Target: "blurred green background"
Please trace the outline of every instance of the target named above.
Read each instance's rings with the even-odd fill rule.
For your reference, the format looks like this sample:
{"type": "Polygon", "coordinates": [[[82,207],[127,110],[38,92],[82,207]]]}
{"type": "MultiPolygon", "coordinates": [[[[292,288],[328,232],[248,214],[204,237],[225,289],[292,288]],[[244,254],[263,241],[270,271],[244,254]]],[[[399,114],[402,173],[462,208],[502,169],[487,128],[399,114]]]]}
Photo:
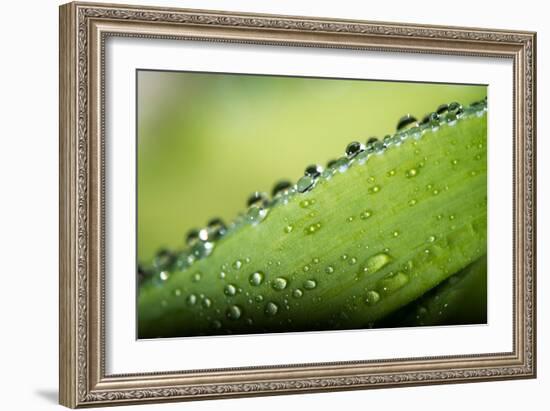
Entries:
{"type": "Polygon", "coordinates": [[[151,71],[137,72],[138,90],[138,176],[137,212],[138,216],[138,261],[147,262],[160,247],[182,248],[186,232],[191,228],[204,226],[212,217],[220,217],[228,222],[245,209],[246,198],[254,191],[270,192],[275,182],[282,179],[298,180],[307,165],[314,163],[325,165],[328,160],[342,155],[347,144],[354,140],[365,142],[370,136],[382,137],[395,131],[397,120],[407,112],[419,118],[436,109],[439,104],[455,101],[466,104],[486,97],[486,86],[481,86],[352,80],[151,71]]]}

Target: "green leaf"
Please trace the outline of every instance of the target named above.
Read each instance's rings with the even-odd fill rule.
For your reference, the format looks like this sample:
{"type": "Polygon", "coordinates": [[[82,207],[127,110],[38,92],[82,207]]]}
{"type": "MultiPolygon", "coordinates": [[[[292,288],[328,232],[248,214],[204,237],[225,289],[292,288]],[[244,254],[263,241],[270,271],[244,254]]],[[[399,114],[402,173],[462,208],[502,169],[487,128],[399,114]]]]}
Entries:
{"type": "MultiPolygon", "coordinates": [[[[413,301],[486,253],[486,113],[478,104],[467,109],[461,119],[450,113],[438,123],[411,129],[392,137],[393,144],[378,154],[359,154],[345,172],[325,173],[313,189],[303,194],[279,198],[278,203],[265,209],[253,207],[227,235],[215,242],[212,253],[180,271],[174,261],[159,270],[140,289],[138,301],[138,335],[143,338],[200,335],[364,328],[413,301]],[[366,161],[361,165],[360,156],[366,161]]],[[[187,258],[187,252],[182,252],[177,258],[187,258]]]]}

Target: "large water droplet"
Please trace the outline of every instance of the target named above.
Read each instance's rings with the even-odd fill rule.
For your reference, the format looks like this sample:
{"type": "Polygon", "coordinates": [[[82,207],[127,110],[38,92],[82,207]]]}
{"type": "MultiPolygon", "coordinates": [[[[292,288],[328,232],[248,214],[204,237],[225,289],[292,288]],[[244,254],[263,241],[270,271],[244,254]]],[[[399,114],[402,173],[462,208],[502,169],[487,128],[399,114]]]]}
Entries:
{"type": "Polygon", "coordinates": [[[377,288],[384,294],[390,294],[396,291],[402,287],[409,282],[409,276],[401,271],[395,273],[391,273],[379,280],[377,284],[377,288]]]}
{"type": "Polygon", "coordinates": [[[186,300],[188,305],[195,305],[197,301],[197,298],[195,294],[190,294],[187,298],[186,300]]]}
{"type": "Polygon", "coordinates": [[[242,309],[237,305],[233,305],[229,307],[226,312],[226,316],[231,320],[238,320],[242,315],[242,309]]]}
{"type": "Polygon", "coordinates": [[[262,192],[253,192],[255,193],[251,194],[247,201],[247,205],[248,207],[255,206],[260,208],[262,207],[266,207],[268,203],[268,199],[267,194],[266,194],[262,192]]]}
{"type": "Polygon", "coordinates": [[[267,215],[270,209],[256,206],[253,206],[248,209],[246,216],[247,220],[253,225],[255,225],[264,220],[267,215]]]}
{"type": "Polygon", "coordinates": [[[221,218],[213,218],[208,222],[206,230],[208,235],[207,241],[214,241],[220,238],[225,235],[227,229],[225,224],[221,218]]]}
{"type": "Polygon", "coordinates": [[[312,189],[315,184],[316,180],[309,176],[302,176],[298,181],[296,187],[298,192],[303,193],[304,193],[312,189]]]}
{"type": "Polygon", "coordinates": [[[431,113],[430,113],[425,116],[424,117],[420,123],[420,126],[431,127],[432,129],[435,128],[439,127],[439,117],[438,113],[434,112],[433,112],[431,113]]]}
{"type": "Polygon", "coordinates": [[[311,290],[316,288],[317,284],[317,282],[313,279],[308,279],[303,283],[303,287],[307,290],[311,290]]]}
{"type": "Polygon", "coordinates": [[[190,230],[189,230],[186,236],[186,244],[190,247],[194,246],[196,244],[200,241],[199,236],[199,231],[196,229],[192,229],[190,230]]]}
{"type": "Polygon", "coordinates": [[[175,260],[176,256],[170,250],[164,249],[160,249],[155,256],[153,261],[153,265],[157,268],[163,270],[163,269],[167,269],[172,265],[175,260]]]}
{"type": "Polygon", "coordinates": [[[380,300],[380,296],[379,293],[373,290],[369,290],[366,294],[365,301],[368,305],[374,305],[380,300]]]}
{"type": "Polygon", "coordinates": [[[448,109],[449,108],[447,104],[443,104],[439,106],[436,111],[437,114],[440,115],[447,113],[448,109]]]}
{"type": "Polygon", "coordinates": [[[305,176],[312,177],[310,178],[316,179],[320,176],[323,171],[323,167],[319,165],[309,165],[305,170],[305,176]]]}
{"type": "Polygon", "coordinates": [[[265,307],[265,314],[269,316],[273,316],[277,314],[278,310],[278,305],[273,302],[268,302],[265,307]]]}
{"type": "Polygon", "coordinates": [[[355,141],[350,143],[349,143],[345,150],[345,153],[348,158],[351,159],[357,156],[360,152],[365,151],[365,146],[359,142],[355,141]]]}
{"type": "Polygon", "coordinates": [[[230,296],[235,296],[237,293],[237,288],[235,285],[231,284],[227,284],[224,288],[224,294],[230,296]]]}
{"type": "Polygon", "coordinates": [[[278,291],[284,290],[287,287],[288,281],[286,278],[282,277],[278,277],[272,281],[272,288],[278,291]]]}
{"type": "Polygon", "coordinates": [[[292,297],[299,298],[303,296],[303,294],[302,290],[298,288],[294,290],[292,295],[294,296],[292,297]]]}
{"type": "Polygon", "coordinates": [[[379,141],[377,137],[371,137],[367,140],[366,145],[366,151],[369,153],[379,153],[385,150],[385,145],[383,142],[379,141]]]}
{"type": "Polygon", "coordinates": [[[384,252],[373,255],[368,258],[365,264],[364,271],[370,274],[377,272],[390,263],[392,259],[390,255],[384,252]]]}
{"type": "Polygon", "coordinates": [[[249,276],[249,283],[254,286],[258,286],[262,284],[264,280],[265,276],[263,272],[261,271],[256,271],[249,276]]]}
{"type": "Polygon", "coordinates": [[[191,252],[196,259],[201,259],[210,255],[214,247],[214,243],[207,241],[202,241],[198,240],[200,241],[194,245],[191,249],[191,252]]]}
{"type": "Polygon", "coordinates": [[[325,272],[328,274],[333,274],[335,270],[333,266],[330,265],[325,268],[325,272]]]}
{"type": "Polygon", "coordinates": [[[290,192],[292,188],[292,183],[286,180],[284,180],[277,183],[276,183],[272,191],[273,198],[274,197],[278,195],[284,195],[290,193],[290,192]]]}
{"type": "Polygon", "coordinates": [[[407,114],[402,117],[399,120],[397,124],[396,129],[398,131],[404,130],[418,126],[417,119],[413,116],[409,114],[407,114]]]}

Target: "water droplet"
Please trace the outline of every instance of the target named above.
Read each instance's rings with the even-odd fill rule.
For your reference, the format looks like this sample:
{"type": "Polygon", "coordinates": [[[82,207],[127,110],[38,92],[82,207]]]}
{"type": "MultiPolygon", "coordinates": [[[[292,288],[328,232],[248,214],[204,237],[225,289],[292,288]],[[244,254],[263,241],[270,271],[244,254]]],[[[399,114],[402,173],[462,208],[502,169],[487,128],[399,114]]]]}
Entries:
{"type": "Polygon", "coordinates": [[[433,235],[432,235],[428,237],[428,242],[434,242],[436,239],[437,238],[433,235]]]}
{"type": "Polygon", "coordinates": [[[315,185],[315,181],[312,177],[308,176],[302,176],[298,181],[296,187],[298,192],[303,193],[304,193],[311,189],[315,185]]]}
{"type": "Polygon", "coordinates": [[[214,243],[207,241],[200,241],[194,245],[191,249],[191,252],[195,259],[201,259],[210,255],[214,247],[214,243]]]}
{"type": "Polygon", "coordinates": [[[186,302],[187,300],[188,305],[195,305],[197,300],[197,298],[195,294],[190,294],[187,298],[186,302]]]}
{"type": "Polygon", "coordinates": [[[308,176],[314,179],[316,179],[320,176],[323,171],[323,167],[319,165],[309,165],[305,170],[305,176],[308,176]]]}
{"type": "Polygon", "coordinates": [[[321,260],[317,257],[315,257],[312,259],[312,263],[314,264],[318,264],[320,261],[321,260]]]}
{"type": "Polygon", "coordinates": [[[367,141],[366,148],[368,153],[381,153],[385,148],[385,146],[383,142],[379,141],[377,137],[370,137],[367,141]]]}
{"type": "Polygon", "coordinates": [[[392,232],[392,236],[394,237],[398,237],[400,233],[398,233],[400,232],[396,230],[392,232]]]}
{"type": "Polygon", "coordinates": [[[413,116],[409,114],[407,114],[402,117],[399,120],[396,127],[396,130],[399,131],[412,128],[418,126],[417,119],[413,116]]]}
{"type": "Polygon", "coordinates": [[[333,274],[335,270],[334,267],[329,265],[325,268],[325,272],[328,274],[333,274]]]}
{"type": "Polygon", "coordinates": [[[292,232],[294,227],[293,226],[293,225],[288,224],[290,225],[288,225],[284,228],[284,232],[287,233],[287,234],[292,232]]]}
{"type": "Polygon", "coordinates": [[[221,279],[225,279],[227,274],[225,273],[227,272],[221,271],[219,274],[219,278],[221,279]]]}
{"type": "Polygon", "coordinates": [[[315,199],[304,199],[306,200],[302,200],[299,204],[301,208],[308,208],[312,205],[315,204],[315,199]]]}
{"type": "Polygon", "coordinates": [[[437,126],[439,123],[439,115],[435,111],[424,116],[421,122],[420,123],[421,126],[432,126],[430,127],[437,126]]]}
{"type": "Polygon", "coordinates": [[[211,300],[209,298],[205,297],[202,301],[202,306],[205,308],[210,308],[212,304],[211,300]]]}
{"type": "Polygon", "coordinates": [[[352,142],[347,146],[345,151],[346,155],[349,159],[351,159],[358,155],[360,152],[365,151],[365,146],[357,141],[353,141],[355,142],[352,142]]]}
{"type": "Polygon", "coordinates": [[[202,277],[202,273],[201,272],[197,272],[193,274],[192,279],[193,282],[198,282],[200,281],[202,277]]]}
{"type": "Polygon", "coordinates": [[[364,220],[365,220],[371,217],[373,213],[371,210],[365,210],[360,214],[360,218],[364,220]]]}
{"type": "Polygon", "coordinates": [[[455,216],[453,215],[449,215],[449,220],[451,220],[451,221],[455,219],[455,216]]]}
{"type": "Polygon", "coordinates": [[[238,270],[242,267],[242,263],[243,264],[241,260],[236,260],[232,265],[233,268],[237,270],[238,270]]]}
{"type": "Polygon", "coordinates": [[[174,296],[179,297],[181,296],[181,289],[177,288],[173,291],[174,296]]]}
{"type": "Polygon", "coordinates": [[[269,316],[273,316],[277,314],[278,310],[278,305],[273,302],[268,302],[265,307],[265,314],[269,316]]]}
{"type": "Polygon", "coordinates": [[[287,286],[288,285],[288,281],[286,278],[282,277],[278,277],[272,281],[272,288],[278,291],[284,290],[287,286]]]}
{"type": "Polygon", "coordinates": [[[307,234],[313,234],[320,230],[322,226],[321,223],[318,222],[310,225],[304,229],[304,232],[307,234]]]}
{"type": "Polygon", "coordinates": [[[354,218],[355,217],[351,216],[347,218],[346,221],[349,222],[353,222],[354,218]]]}
{"type": "Polygon", "coordinates": [[[353,257],[351,257],[349,261],[349,264],[352,265],[356,264],[357,262],[357,258],[353,257]]]}
{"type": "Polygon", "coordinates": [[[303,287],[307,290],[311,290],[316,288],[317,284],[315,280],[311,279],[307,279],[303,284],[303,287]]]}
{"type": "Polygon", "coordinates": [[[249,276],[249,283],[254,286],[258,286],[262,284],[264,280],[265,276],[263,272],[261,271],[256,271],[249,276]]]}
{"type": "Polygon", "coordinates": [[[251,206],[248,210],[246,214],[246,217],[249,222],[253,225],[255,225],[264,220],[267,215],[270,209],[256,206],[251,206]]]}
{"type": "Polygon", "coordinates": [[[250,195],[247,201],[247,206],[249,207],[254,206],[259,208],[266,207],[268,203],[268,199],[267,194],[266,194],[262,192],[254,192],[254,193],[250,195]]]}
{"type": "Polygon", "coordinates": [[[302,290],[298,288],[293,291],[293,297],[295,298],[299,298],[303,296],[303,294],[302,290]]]}
{"type": "Polygon", "coordinates": [[[278,195],[284,195],[289,194],[292,188],[292,183],[286,180],[282,180],[275,184],[272,191],[272,196],[274,197],[278,195]]]}
{"type": "Polygon", "coordinates": [[[255,298],[256,301],[258,302],[262,302],[264,299],[263,295],[259,294],[261,295],[257,295],[255,298]]]}
{"type": "Polygon", "coordinates": [[[306,264],[307,265],[303,266],[302,270],[305,272],[308,272],[310,270],[310,266],[306,264]]]}
{"type": "Polygon", "coordinates": [[[165,281],[169,278],[169,273],[166,271],[161,271],[159,274],[159,276],[160,280],[165,281]]]}
{"type": "Polygon", "coordinates": [[[372,256],[367,259],[365,266],[364,271],[371,274],[377,272],[390,263],[392,259],[390,255],[384,252],[383,253],[379,253],[372,256]]]}
{"type": "Polygon", "coordinates": [[[164,249],[160,249],[155,256],[153,261],[153,265],[157,268],[162,270],[167,269],[172,265],[176,258],[174,254],[170,250],[164,249]]]}
{"type": "Polygon", "coordinates": [[[190,247],[194,246],[196,244],[200,241],[199,236],[199,231],[196,229],[192,229],[190,230],[189,230],[186,236],[186,244],[190,247]]]}
{"type": "Polygon", "coordinates": [[[390,294],[396,291],[402,287],[409,282],[409,276],[401,271],[397,271],[399,272],[389,274],[379,280],[377,284],[377,288],[384,294],[390,294]]]}
{"type": "Polygon", "coordinates": [[[365,301],[368,305],[374,305],[380,300],[380,296],[379,293],[373,290],[369,290],[366,294],[365,301]]]}
{"type": "Polygon", "coordinates": [[[394,176],[396,173],[395,169],[393,169],[387,172],[387,176],[390,177],[394,176]]]}
{"type": "Polygon", "coordinates": [[[186,252],[182,252],[177,256],[175,264],[177,269],[180,271],[184,271],[191,266],[195,259],[193,255],[186,252]]]}
{"type": "Polygon", "coordinates": [[[226,314],[227,318],[229,318],[231,320],[238,320],[242,315],[242,309],[237,305],[233,305],[227,309],[226,314]]]}
{"type": "Polygon", "coordinates": [[[205,239],[201,238],[201,240],[206,241],[206,240],[210,241],[214,241],[220,238],[225,235],[226,231],[226,226],[221,218],[213,218],[208,222],[206,230],[207,234],[207,238],[205,239]]]}
{"type": "Polygon", "coordinates": [[[224,294],[230,296],[235,296],[237,292],[237,289],[235,285],[231,284],[227,284],[224,288],[224,294]]]}
{"type": "Polygon", "coordinates": [[[418,173],[416,169],[414,168],[410,168],[406,173],[406,177],[410,178],[415,177],[418,173]]]}
{"type": "Polygon", "coordinates": [[[375,185],[371,187],[368,190],[368,192],[372,194],[373,193],[378,193],[380,191],[380,187],[379,185],[375,185]]]}
{"type": "Polygon", "coordinates": [[[445,114],[448,110],[448,105],[446,104],[442,104],[437,108],[436,113],[440,115],[445,114]]]}
{"type": "Polygon", "coordinates": [[[432,193],[433,195],[437,195],[441,192],[437,189],[434,189],[432,193]]]}
{"type": "Polygon", "coordinates": [[[409,206],[413,206],[417,204],[417,200],[416,199],[413,199],[409,200],[408,204],[409,206]]]}
{"type": "Polygon", "coordinates": [[[457,159],[453,159],[451,162],[452,165],[455,166],[459,163],[459,160],[457,159]]]}
{"type": "Polygon", "coordinates": [[[348,259],[348,255],[347,254],[343,254],[342,256],[341,254],[341,259],[342,261],[346,261],[348,259]]]}

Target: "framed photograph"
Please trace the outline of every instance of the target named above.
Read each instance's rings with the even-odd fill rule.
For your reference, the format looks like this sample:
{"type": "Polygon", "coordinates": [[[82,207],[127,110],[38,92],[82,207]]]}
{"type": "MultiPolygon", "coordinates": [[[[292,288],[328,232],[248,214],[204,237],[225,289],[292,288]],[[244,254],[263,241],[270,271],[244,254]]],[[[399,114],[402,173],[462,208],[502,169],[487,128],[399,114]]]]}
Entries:
{"type": "Polygon", "coordinates": [[[465,382],[536,377],[535,259],[536,33],[511,31],[83,3],[70,3],[60,7],[60,403],[74,407],[465,382]]]}

